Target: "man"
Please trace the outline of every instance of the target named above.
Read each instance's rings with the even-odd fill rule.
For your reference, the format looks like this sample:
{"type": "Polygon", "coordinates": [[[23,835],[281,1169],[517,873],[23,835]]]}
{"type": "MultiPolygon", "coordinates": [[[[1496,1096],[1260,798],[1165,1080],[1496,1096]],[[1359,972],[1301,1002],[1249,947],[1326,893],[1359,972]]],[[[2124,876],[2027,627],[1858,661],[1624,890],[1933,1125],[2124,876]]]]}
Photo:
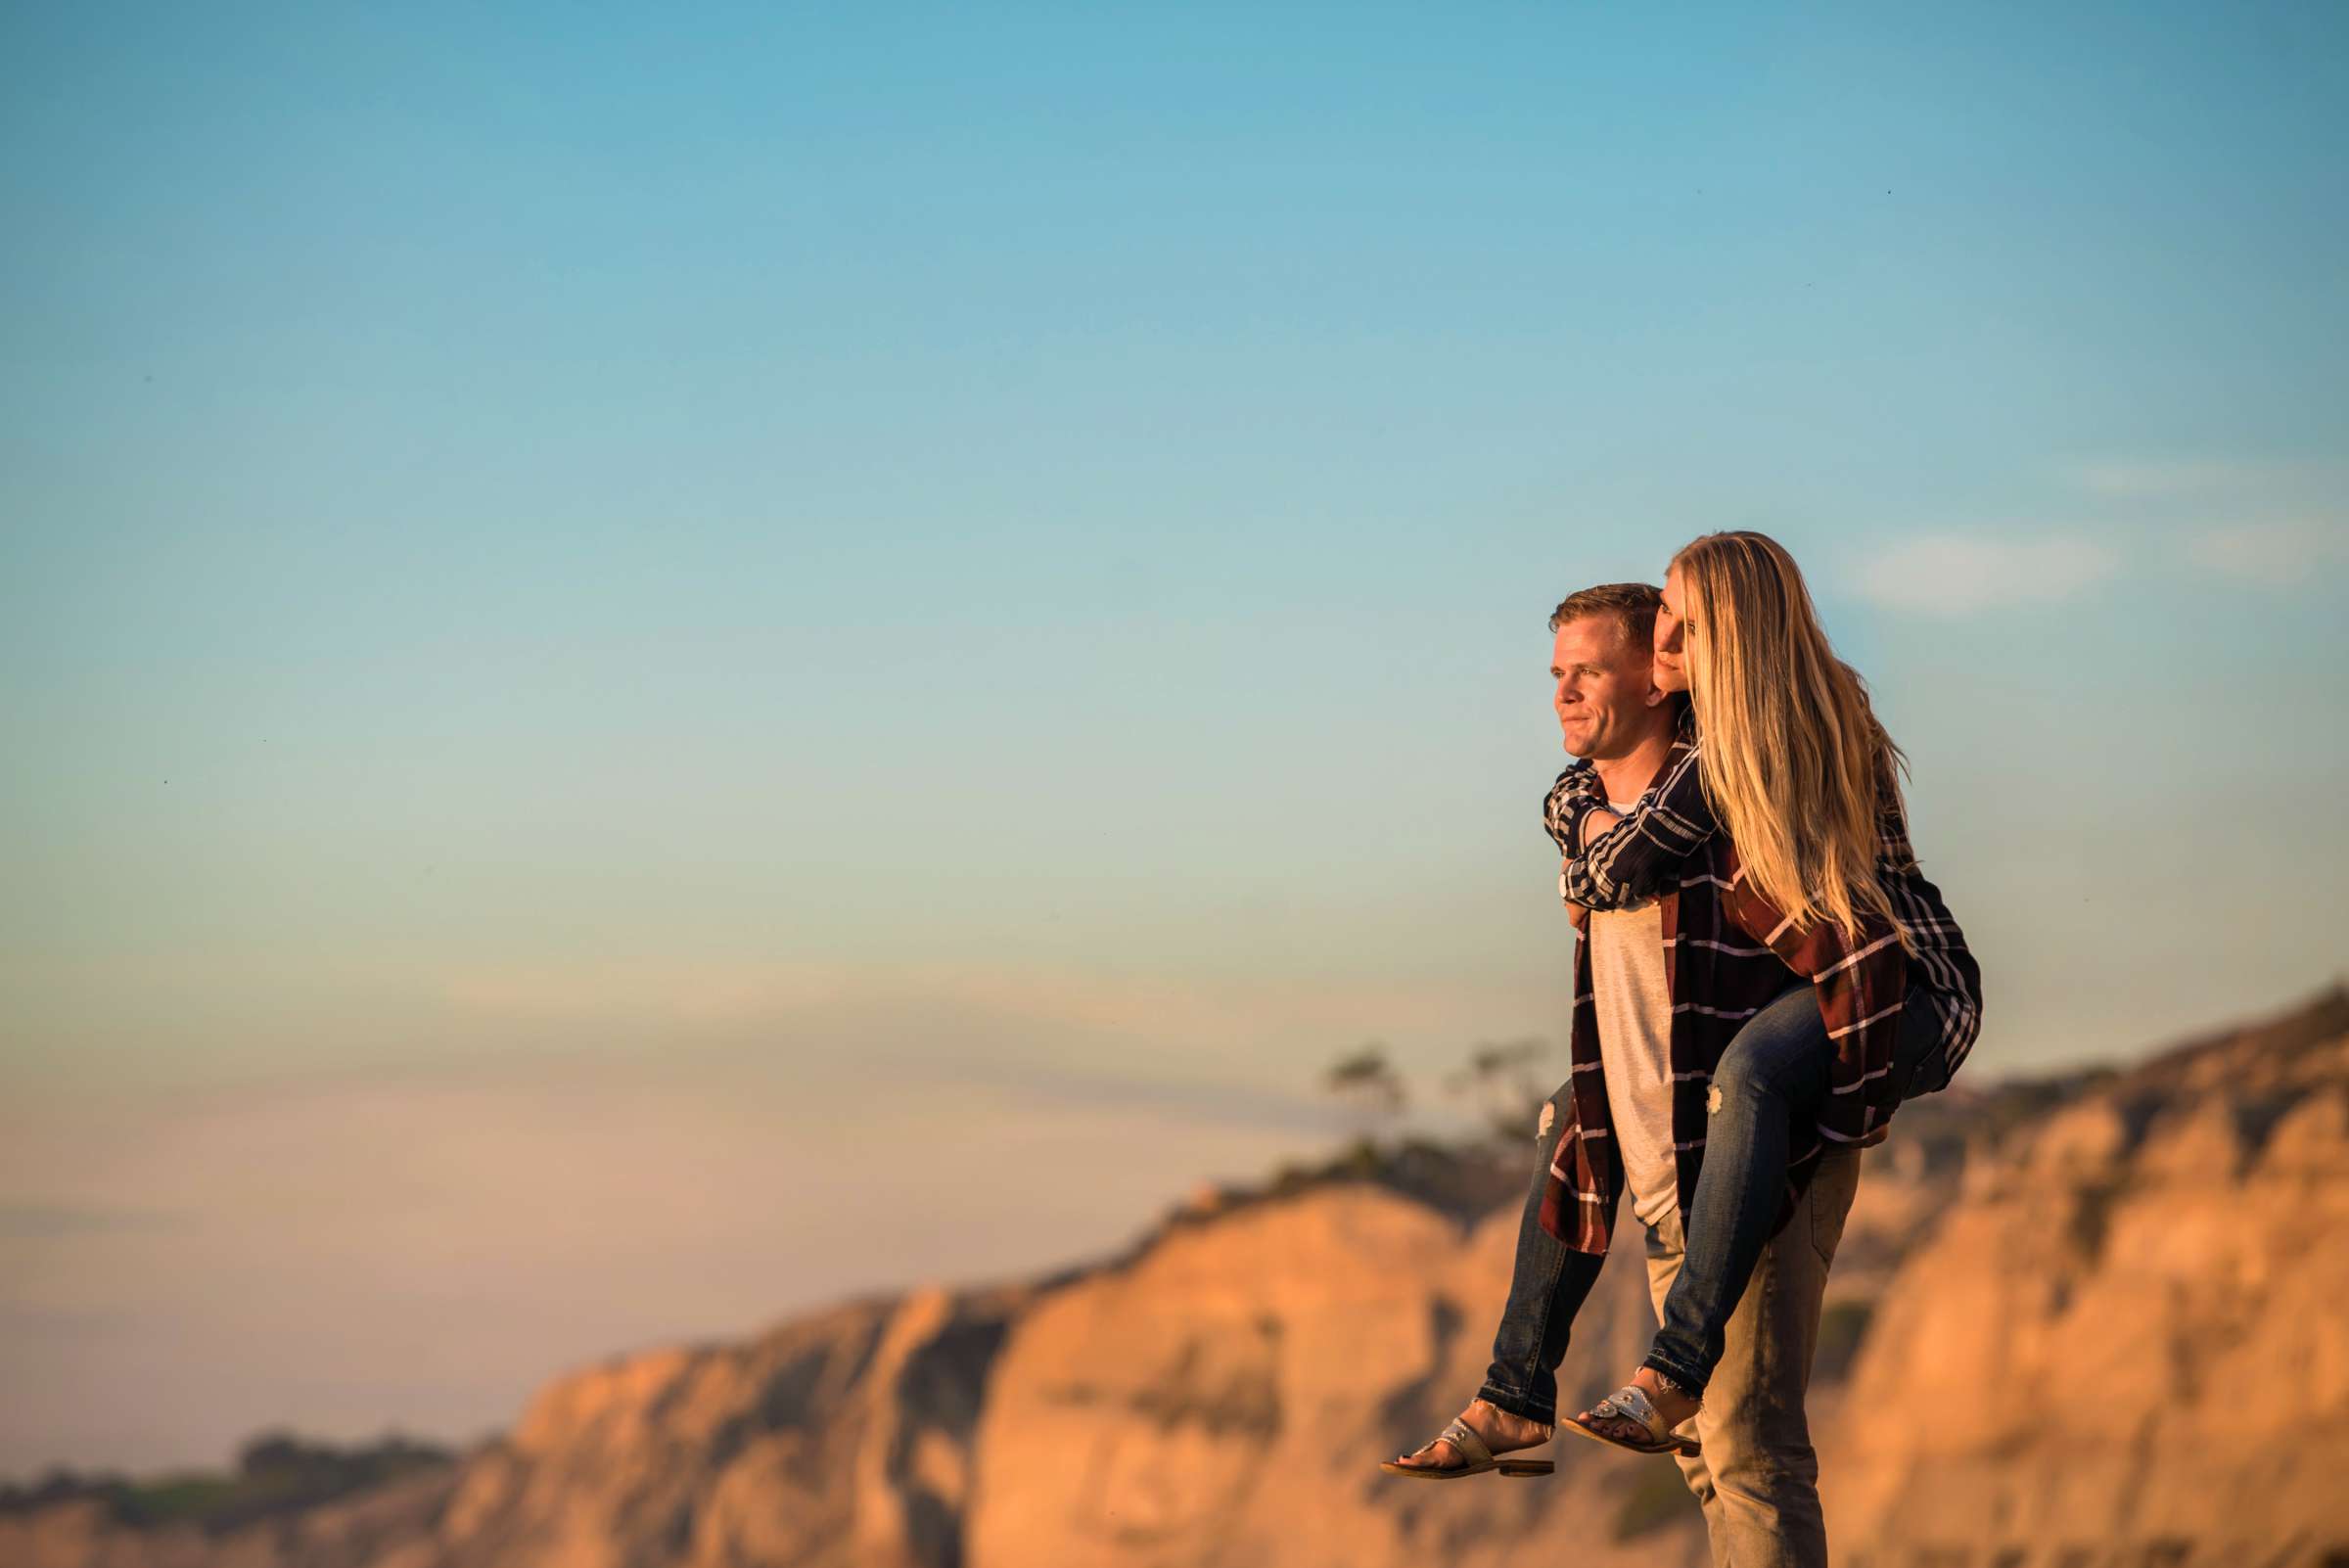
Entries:
{"type": "MultiPolygon", "coordinates": [[[[1679,889],[1637,907],[1572,913],[1584,935],[1576,952],[1572,1074],[1543,1113],[1543,1165],[1522,1212],[1514,1273],[1484,1387],[1459,1419],[1468,1441],[1438,1440],[1389,1468],[1438,1474],[1482,1468],[1476,1447],[1498,1454],[1547,1442],[1556,1427],[1556,1376],[1572,1322],[1604,1262],[1620,1193],[1629,1186],[1634,1214],[1646,1227],[1649,1287],[1660,1310],[1681,1264],[1681,1221],[1701,1163],[1711,1068],[1744,1015],[1800,981],[1767,946],[1727,924],[1712,894],[1734,850],[1718,834],[1689,859],[1679,889]]],[[[1702,1453],[1678,1459],[1704,1511],[1716,1563],[1726,1568],[1785,1568],[1825,1562],[1825,1543],[1804,1404],[1827,1269],[1857,1184],[1859,1152],[1834,1150],[1813,1163],[1741,1299],[1694,1426],[1702,1453]]],[[[1626,811],[1685,754],[1681,703],[1651,681],[1651,635],[1661,594],[1646,584],[1612,584],[1572,594],[1552,613],[1552,699],[1566,750],[1590,762],[1610,804],[1626,811]]],[[[1562,776],[1545,812],[1562,848],[1562,776]]]]}

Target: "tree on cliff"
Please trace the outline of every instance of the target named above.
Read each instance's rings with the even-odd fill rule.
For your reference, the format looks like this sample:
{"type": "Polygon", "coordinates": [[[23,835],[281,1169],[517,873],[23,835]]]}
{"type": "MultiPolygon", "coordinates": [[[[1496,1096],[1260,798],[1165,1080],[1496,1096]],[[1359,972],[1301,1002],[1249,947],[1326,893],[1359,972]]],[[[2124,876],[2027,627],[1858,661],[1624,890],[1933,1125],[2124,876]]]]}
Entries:
{"type": "Polygon", "coordinates": [[[1530,1037],[1504,1042],[1481,1042],[1472,1048],[1467,1066],[1446,1078],[1449,1091],[1473,1098],[1495,1141],[1514,1144],[1534,1134],[1542,1106],[1549,1093],[1537,1070],[1539,1064],[1550,1054],[1550,1044],[1541,1038],[1530,1037]]]}
{"type": "Polygon", "coordinates": [[[1324,1078],[1324,1086],[1343,1106],[1357,1141],[1367,1144],[1375,1131],[1402,1114],[1406,1098],[1403,1083],[1390,1062],[1384,1042],[1372,1041],[1342,1057],[1329,1068],[1324,1078]]]}

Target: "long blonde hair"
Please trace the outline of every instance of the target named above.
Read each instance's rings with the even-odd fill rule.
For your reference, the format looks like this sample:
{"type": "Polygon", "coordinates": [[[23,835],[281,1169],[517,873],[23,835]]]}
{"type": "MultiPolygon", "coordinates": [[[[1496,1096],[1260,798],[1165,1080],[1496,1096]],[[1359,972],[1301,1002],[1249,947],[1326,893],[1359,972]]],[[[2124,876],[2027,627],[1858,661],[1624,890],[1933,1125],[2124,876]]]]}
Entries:
{"type": "Polygon", "coordinates": [[[1902,931],[1876,871],[1880,811],[1899,807],[1898,771],[1907,760],[1874,717],[1864,679],[1833,653],[1799,569],[1783,547],[1760,532],[1734,531],[1703,535],[1681,550],[1670,563],[1681,578],[1684,669],[1702,739],[1700,761],[1702,782],[1754,888],[1805,931],[1825,918],[1856,939],[1865,912],[1902,931]]]}

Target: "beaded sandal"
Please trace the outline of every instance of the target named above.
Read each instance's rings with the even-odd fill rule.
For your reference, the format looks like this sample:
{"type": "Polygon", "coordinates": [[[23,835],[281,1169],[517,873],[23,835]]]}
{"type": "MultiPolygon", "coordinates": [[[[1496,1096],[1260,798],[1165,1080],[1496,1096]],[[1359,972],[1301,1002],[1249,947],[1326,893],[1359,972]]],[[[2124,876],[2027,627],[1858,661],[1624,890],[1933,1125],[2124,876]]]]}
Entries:
{"type": "Polygon", "coordinates": [[[1628,1384],[1595,1405],[1588,1413],[1597,1419],[1624,1419],[1636,1423],[1648,1432],[1650,1440],[1642,1444],[1598,1429],[1580,1416],[1569,1417],[1565,1424],[1587,1437],[1638,1453],[1667,1453],[1694,1457],[1701,1452],[1696,1439],[1674,1436],[1655,1409],[1647,1395],[1635,1384],[1628,1384]]]}
{"type": "Polygon", "coordinates": [[[1554,1474],[1554,1461],[1497,1458],[1476,1432],[1456,1417],[1439,1436],[1419,1452],[1439,1441],[1450,1442],[1468,1462],[1464,1465],[1439,1467],[1404,1464],[1397,1460],[1382,1461],[1380,1468],[1388,1473],[1427,1479],[1452,1479],[1494,1471],[1505,1476],[1524,1477],[1554,1474]]]}

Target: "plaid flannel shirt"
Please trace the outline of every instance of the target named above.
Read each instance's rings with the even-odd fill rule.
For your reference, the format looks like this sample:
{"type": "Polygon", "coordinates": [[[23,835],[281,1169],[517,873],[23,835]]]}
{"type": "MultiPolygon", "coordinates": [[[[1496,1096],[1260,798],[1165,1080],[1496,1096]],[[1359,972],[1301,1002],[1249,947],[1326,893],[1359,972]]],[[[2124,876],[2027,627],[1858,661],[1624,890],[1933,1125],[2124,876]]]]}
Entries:
{"type": "MultiPolygon", "coordinates": [[[[1656,777],[1629,816],[1584,853],[1578,826],[1589,808],[1609,806],[1592,764],[1581,761],[1561,774],[1544,806],[1544,824],[1568,856],[1559,880],[1563,899],[1588,908],[1614,909],[1644,901],[1679,880],[1682,862],[1721,831],[1698,766],[1702,743],[1691,712],[1683,705],[1677,741],[1656,777]]],[[[1927,990],[1940,1017],[1947,1072],[1955,1075],[1978,1037],[1981,1018],[1980,970],[1937,887],[1923,876],[1894,791],[1888,788],[1878,825],[1877,871],[1899,924],[1909,937],[1912,983],[1927,990]]]]}
{"type": "MultiPolygon", "coordinates": [[[[1812,1126],[1789,1129],[1792,1153],[1778,1220],[1783,1224],[1829,1144],[1866,1146],[1883,1140],[1896,1098],[1889,1072],[1912,964],[1896,932],[1879,919],[1865,921],[1855,942],[1824,921],[1805,933],[1745,883],[1735,852],[1701,798],[1694,727],[1684,719],[1681,735],[1633,816],[1606,836],[1604,868],[1582,851],[1579,822],[1586,809],[1605,802],[1593,768],[1582,762],[1562,773],[1544,803],[1544,825],[1567,859],[1560,892],[1574,901],[1606,908],[1658,897],[1672,1017],[1668,1048],[1674,1101],[1672,1117],[1680,1206],[1684,1214],[1701,1170],[1713,1068],[1738,1029],[1799,977],[1812,982],[1834,1050],[1827,1096],[1812,1126]],[[1625,851],[1635,841],[1658,850],[1644,860],[1625,851]]],[[[1540,1221],[1548,1232],[1579,1251],[1604,1253],[1622,1181],[1601,1064],[1587,942],[1577,944],[1566,1118],[1545,1186],[1540,1221]]],[[[1979,1024],[1978,975],[1939,896],[1919,875],[1925,931],[1911,926],[1902,895],[1894,905],[1920,950],[1927,934],[1945,949],[1945,966],[1962,975],[1963,1016],[1979,1024]]],[[[1887,838],[1887,854],[1907,844],[1903,832],[1887,838]]],[[[1928,962],[1916,978],[1931,988],[1935,967],[1928,962]]],[[[1944,1006],[1945,1042],[1954,1009],[1944,1006]]]]}

